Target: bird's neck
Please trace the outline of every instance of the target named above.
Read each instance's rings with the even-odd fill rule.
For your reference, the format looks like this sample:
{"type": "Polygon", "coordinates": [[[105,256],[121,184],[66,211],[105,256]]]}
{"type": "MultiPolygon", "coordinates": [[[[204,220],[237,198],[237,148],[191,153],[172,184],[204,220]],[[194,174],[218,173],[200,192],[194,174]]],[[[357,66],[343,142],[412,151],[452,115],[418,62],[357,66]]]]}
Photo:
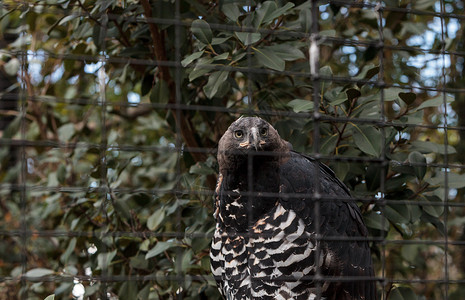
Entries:
{"type": "Polygon", "coordinates": [[[252,167],[245,163],[237,165],[237,168],[225,170],[222,174],[222,180],[217,203],[219,210],[219,220],[227,231],[242,232],[247,232],[248,228],[252,225],[262,216],[273,208],[278,200],[279,186],[279,166],[277,163],[270,161],[265,162],[254,159],[252,167]]]}

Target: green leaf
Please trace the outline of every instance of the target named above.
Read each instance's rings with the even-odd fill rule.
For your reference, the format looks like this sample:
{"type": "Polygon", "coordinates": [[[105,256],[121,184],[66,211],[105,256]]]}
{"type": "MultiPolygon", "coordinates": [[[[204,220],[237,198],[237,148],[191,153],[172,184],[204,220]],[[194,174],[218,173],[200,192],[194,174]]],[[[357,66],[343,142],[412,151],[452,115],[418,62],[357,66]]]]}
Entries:
{"type": "Polygon", "coordinates": [[[294,61],[299,59],[303,59],[306,57],[305,56],[302,51],[295,47],[290,46],[285,44],[277,44],[279,45],[268,46],[263,48],[270,50],[275,53],[275,54],[281,58],[286,61],[294,61]]]}
{"type": "Polygon", "coordinates": [[[261,25],[266,23],[270,21],[270,16],[277,10],[277,6],[275,2],[273,1],[264,1],[259,7],[256,11],[256,15],[254,19],[255,27],[259,29],[261,25]]]}
{"type": "Polygon", "coordinates": [[[15,76],[19,70],[20,68],[20,61],[16,58],[12,58],[5,64],[3,66],[4,71],[10,76],[15,76]]]}
{"type": "Polygon", "coordinates": [[[266,22],[274,20],[274,19],[279,17],[282,15],[283,15],[289,10],[295,6],[295,4],[291,2],[286,2],[286,4],[276,10],[264,20],[266,22]]]}
{"type": "Polygon", "coordinates": [[[410,213],[407,205],[393,204],[385,206],[384,214],[391,222],[399,224],[406,224],[410,222],[410,213]]]}
{"type": "Polygon", "coordinates": [[[399,192],[405,190],[405,187],[406,183],[414,178],[414,176],[409,174],[400,174],[400,175],[393,177],[390,178],[386,181],[385,186],[385,190],[390,192],[399,191],[399,192]]]}
{"type": "Polygon", "coordinates": [[[424,196],[422,195],[420,200],[425,201],[431,203],[431,205],[425,204],[427,205],[422,205],[422,209],[431,216],[437,218],[441,217],[444,212],[444,204],[440,198],[436,196],[424,196]]]}
{"type": "Polygon", "coordinates": [[[339,89],[333,89],[328,92],[330,93],[325,93],[325,95],[328,99],[331,106],[337,106],[347,101],[347,96],[345,93],[339,92],[338,94],[337,90],[339,89]]]}
{"type": "Polygon", "coordinates": [[[371,211],[371,212],[364,216],[365,223],[367,227],[372,228],[377,230],[388,231],[389,229],[389,223],[387,219],[383,216],[373,211],[371,211]]]}
{"type": "Polygon", "coordinates": [[[299,22],[301,27],[301,31],[305,33],[309,33],[311,32],[312,20],[312,13],[310,9],[304,9],[300,11],[299,16],[299,22]]]}
{"type": "Polygon", "coordinates": [[[243,45],[248,46],[255,43],[259,41],[261,37],[261,34],[257,32],[235,32],[235,34],[239,40],[240,40],[243,45]]]}
{"type": "Polygon", "coordinates": [[[155,246],[150,250],[148,252],[145,257],[145,259],[148,259],[152,257],[156,256],[173,247],[175,247],[179,245],[174,241],[176,240],[169,240],[165,242],[157,242],[155,246]]]}
{"type": "Polygon", "coordinates": [[[309,100],[301,99],[295,99],[291,101],[286,104],[293,109],[293,111],[297,113],[302,112],[306,112],[313,111],[314,105],[313,101],[309,100]]]}
{"type": "Polygon", "coordinates": [[[353,137],[355,143],[360,150],[370,155],[377,157],[381,154],[381,138],[380,140],[381,135],[378,129],[372,126],[364,125],[358,126],[354,124],[354,132],[353,137]]]}
{"type": "MultiPolygon", "coordinates": [[[[73,276],[78,274],[79,272],[77,268],[73,265],[67,265],[63,270],[64,273],[68,275],[73,275],[73,276]]],[[[56,293],[56,290],[55,291],[56,293]]]]}
{"type": "Polygon", "coordinates": [[[327,154],[332,154],[336,146],[338,138],[338,134],[333,134],[333,135],[323,138],[321,142],[320,149],[320,153],[327,154]]]}
{"type": "Polygon", "coordinates": [[[139,300],[142,299],[150,299],[151,297],[150,298],[152,288],[152,284],[150,283],[146,285],[142,288],[137,295],[137,298],[134,298],[139,300]]]}
{"type": "Polygon", "coordinates": [[[181,270],[184,272],[182,273],[187,273],[188,270],[193,266],[192,262],[192,258],[193,254],[191,249],[190,249],[182,253],[181,270]]]}
{"type": "Polygon", "coordinates": [[[25,275],[27,277],[41,277],[53,274],[55,273],[54,271],[49,269],[43,268],[35,268],[26,272],[25,275]]]}
{"type": "MultiPolygon", "coordinates": [[[[465,174],[459,174],[451,172],[447,172],[447,187],[452,188],[461,188],[465,187],[465,174]]],[[[438,171],[435,176],[426,180],[429,183],[434,186],[438,186],[445,187],[446,185],[446,173],[442,171],[438,171]]]]}
{"type": "Polygon", "coordinates": [[[65,94],[64,93],[64,98],[70,100],[68,99],[73,99],[77,96],[78,92],[77,87],[75,86],[71,86],[67,88],[65,94]]]}
{"type": "Polygon", "coordinates": [[[324,66],[320,68],[319,73],[321,76],[328,77],[332,77],[333,75],[333,74],[332,70],[330,66],[324,66]]]}
{"type": "Polygon", "coordinates": [[[57,25],[59,26],[64,24],[76,18],[78,18],[78,15],[75,15],[71,14],[73,15],[68,15],[64,17],[59,21],[57,25]]]}
{"type": "Polygon", "coordinates": [[[416,177],[421,180],[422,180],[425,175],[427,170],[426,163],[426,158],[420,153],[416,151],[414,151],[409,154],[408,158],[409,162],[415,164],[412,166],[416,177]]]}
{"type": "Polygon", "coordinates": [[[376,191],[380,186],[381,178],[382,180],[381,173],[383,169],[383,168],[378,165],[374,164],[371,164],[367,167],[365,179],[368,192],[369,191],[376,191]]]}
{"type": "MultiPolygon", "coordinates": [[[[430,141],[412,141],[411,144],[410,150],[415,150],[420,152],[421,153],[438,153],[443,155],[446,154],[446,149],[445,145],[438,144],[430,141]]],[[[451,145],[447,145],[447,154],[455,154],[456,152],[455,148],[451,145]]]]}
{"type": "Polygon", "coordinates": [[[261,25],[265,25],[284,14],[295,5],[291,2],[287,2],[283,7],[278,8],[274,1],[265,1],[256,11],[256,16],[254,20],[255,25],[258,29],[261,25]]]}
{"type": "Polygon", "coordinates": [[[130,265],[132,268],[141,269],[147,269],[148,267],[148,262],[145,258],[144,255],[137,255],[130,258],[130,265]]]}
{"type": "Polygon", "coordinates": [[[211,44],[213,36],[210,26],[205,20],[201,19],[198,19],[193,21],[191,26],[191,30],[195,37],[201,42],[205,44],[211,44]]]}
{"type": "Polygon", "coordinates": [[[57,179],[59,183],[63,184],[65,182],[67,173],[66,166],[64,164],[60,164],[58,167],[56,174],[57,179]]]}
{"type": "Polygon", "coordinates": [[[440,106],[443,102],[443,100],[442,96],[438,96],[438,97],[433,98],[425,101],[420,104],[416,109],[416,110],[420,110],[426,108],[432,107],[436,107],[440,106]]]}
{"type": "Polygon", "coordinates": [[[166,209],[162,208],[157,210],[147,219],[147,228],[152,231],[157,229],[160,224],[164,221],[165,215],[165,210],[166,209]]]}
{"type": "Polygon", "coordinates": [[[137,284],[135,281],[129,280],[130,281],[125,281],[122,283],[120,288],[118,292],[119,299],[137,299],[137,295],[138,291],[137,284]]]}
{"type": "Polygon", "coordinates": [[[407,245],[402,245],[401,252],[402,257],[410,263],[413,264],[419,259],[419,252],[421,251],[421,247],[424,245],[414,244],[405,244],[407,245]]]}
{"type": "Polygon", "coordinates": [[[408,287],[397,287],[393,289],[390,291],[388,300],[417,300],[418,298],[413,291],[413,290],[408,287]]]}
{"type": "Polygon", "coordinates": [[[22,121],[22,118],[20,114],[12,120],[9,124],[8,126],[3,132],[2,138],[9,139],[13,138],[15,135],[16,134],[19,132],[22,121]]]}
{"type": "Polygon", "coordinates": [[[153,88],[150,94],[150,99],[151,103],[168,103],[169,99],[169,89],[167,84],[163,79],[159,79],[153,88]]]}
{"type": "Polygon", "coordinates": [[[43,300],[54,300],[55,298],[55,294],[52,294],[48,296],[43,300]]]}
{"type": "Polygon", "coordinates": [[[227,80],[229,73],[228,71],[217,71],[215,72],[214,72],[209,76],[207,84],[203,87],[203,90],[206,96],[211,99],[212,98],[217,94],[219,90],[221,85],[227,80]]]}
{"type": "Polygon", "coordinates": [[[212,40],[211,45],[219,45],[225,43],[229,38],[230,40],[231,36],[226,36],[228,37],[220,37],[222,38],[214,37],[212,40]]]}
{"type": "Polygon", "coordinates": [[[69,257],[74,251],[76,246],[77,240],[76,238],[72,238],[69,243],[67,248],[64,253],[60,256],[60,261],[65,265],[67,264],[69,257]]]}
{"type": "Polygon", "coordinates": [[[264,66],[271,69],[279,71],[283,71],[285,68],[285,61],[274,53],[273,51],[265,48],[260,49],[254,48],[255,52],[255,54],[259,62],[264,66]]]}
{"type": "Polygon", "coordinates": [[[70,141],[71,137],[75,134],[75,128],[73,123],[68,123],[66,124],[65,124],[59,128],[58,129],[58,136],[61,141],[70,141]]]}
{"type": "MultiPolygon", "coordinates": [[[[444,103],[444,96],[442,95],[440,95],[436,97],[425,101],[420,104],[416,109],[417,111],[423,109],[431,107],[438,107],[444,103]]],[[[454,99],[455,98],[446,95],[446,102],[449,103],[453,101],[454,99]]]]}
{"type": "Polygon", "coordinates": [[[148,239],[144,240],[141,244],[140,242],[139,250],[144,251],[148,251],[148,248],[150,244],[150,240],[148,239]]]}
{"type": "Polygon", "coordinates": [[[426,10],[435,4],[437,2],[434,0],[416,0],[413,4],[413,8],[415,9],[422,10],[426,10]]]}
{"type": "Polygon", "coordinates": [[[190,55],[189,55],[181,61],[181,65],[184,67],[185,67],[191,63],[195,60],[199,58],[203,55],[204,51],[197,51],[199,52],[195,52],[190,55]]]}
{"type": "Polygon", "coordinates": [[[110,252],[102,253],[98,254],[97,258],[98,268],[101,270],[107,269],[108,267],[111,263],[117,252],[118,251],[114,250],[110,252]]]}
{"type": "Polygon", "coordinates": [[[97,293],[101,289],[100,282],[98,282],[94,284],[89,286],[85,286],[85,296],[90,296],[97,293]]]}
{"type": "Polygon", "coordinates": [[[192,81],[206,74],[211,71],[212,67],[212,65],[208,64],[197,64],[194,68],[189,74],[189,81],[193,82],[192,81]]]}
{"type": "Polygon", "coordinates": [[[228,59],[229,55],[228,51],[227,53],[226,51],[225,53],[218,55],[214,57],[213,58],[214,61],[220,60],[224,60],[228,59]]]}
{"type": "Polygon", "coordinates": [[[232,21],[236,22],[239,17],[240,17],[241,13],[237,5],[238,4],[232,3],[230,4],[223,4],[221,8],[221,10],[226,16],[226,17],[232,21]]]}
{"type": "Polygon", "coordinates": [[[434,217],[427,213],[423,213],[421,217],[421,219],[423,222],[427,222],[432,224],[438,231],[442,236],[445,236],[446,232],[446,227],[444,226],[444,222],[440,219],[436,217],[434,217]]]}
{"type": "Polygon", "coordinates": [[[398,99],[399,97],[399,93],[403,92],[404,90],[400,88],[394,87],[389,87],[391,88],[384,89],[384,101],[393,101],[398,99]]]}

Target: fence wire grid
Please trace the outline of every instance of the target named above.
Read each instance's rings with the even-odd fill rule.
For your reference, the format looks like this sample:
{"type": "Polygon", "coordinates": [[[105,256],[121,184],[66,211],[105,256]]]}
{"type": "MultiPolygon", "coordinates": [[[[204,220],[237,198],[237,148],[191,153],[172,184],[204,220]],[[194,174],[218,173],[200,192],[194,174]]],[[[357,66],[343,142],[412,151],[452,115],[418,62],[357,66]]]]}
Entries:
{"type": "Polygon", "coordinates": [[[331,167],[339,179],[345,183],[359,205],[367,225],[379,299],[465,299],[465,215],[464,210],[465,92],[463,75],[465,60],[464,2],[443,0],[356,1],[259,1],[118,0],[4,1],[0,5],[0,254],[0,299],[86,299],[221,299],[210,270],[209,249],[214,229],[213,198],[218,168],[216,160],[217,142],[231,123],[241,115],[259,116],[270,122],[296,151],[308,154],[331,167]]]}

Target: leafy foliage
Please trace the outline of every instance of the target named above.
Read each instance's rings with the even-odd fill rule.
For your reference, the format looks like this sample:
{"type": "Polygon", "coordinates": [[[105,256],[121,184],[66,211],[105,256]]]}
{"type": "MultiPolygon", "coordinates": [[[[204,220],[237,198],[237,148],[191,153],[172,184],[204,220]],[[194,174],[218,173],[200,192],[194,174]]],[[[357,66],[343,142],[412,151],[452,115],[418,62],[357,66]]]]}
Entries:
{"type": "MultiPolygon", "coordinates": [[[[52,294],[63,299],[73,293],[76,278],[92,300],[109,294],[124,299],[171,299],[182,293],[184,299],[219,298],[209,270],[208,248],[213,227],[211,201],[216,172],[215,147],[219,138],[231,121],[243,113],[258,114],[269,120],[296,150],[308,153],[318,152],[357,197],[374,241],[372,247],[379,277],[387,279],[383,292],[390,299],[442,298],[446,290],[435,282],[443,279],[447,255],[448,279],[455,280],[463,277],[463,264],[457,259],[464,250],[440,242],[457,240],[465,218],[459,204],[461,191],[465,186],[465,174],[450,165],[460,159],[455,147],[462,142],[458,131],[441,129],[454,122],[449,103],[456,104],[456,95],[440,93],[454,77],[422,76],[430,66],[426,61],[443,59],[432,54],[439,50],[454,51],[463,28],[451,17],[441,21],[458,26],[457,33],[447,32],[446,44],[437,30],[435,15],[441,8],[438,1],[386,1],[383,10],[367,2],[366,6],[319,3],[317,14],[312,14],[312,2],[255,1],[251,6],[246,2],[177,1],[122,1],[67,1],[4,1],[0,9],[0,35],[5,42],[1,55],[0,67],[11,76],[18,76],[18,82],[7,88],[1,101],[14,101],[15,87],[22,90],[16,109],[0,110],[0,117],[17,116],[3,129],[0,147],[0,229],[3,236],[0,251],[11,255],[0,258],[0,294],[42,299],[52,294]],[[318,25],[319,77],[309,77],[309,43],[315,21],[318,25]],[[401,8],[420,10],[417,15],[401,8]],[[409,284],[414,278],[424,281],[409,284]]],[[[458,1],[445,1],[448,11],[462,12],[458,1]]],[[[464,291],[452,284],[447,292],[458,299],[464,291]]]]}

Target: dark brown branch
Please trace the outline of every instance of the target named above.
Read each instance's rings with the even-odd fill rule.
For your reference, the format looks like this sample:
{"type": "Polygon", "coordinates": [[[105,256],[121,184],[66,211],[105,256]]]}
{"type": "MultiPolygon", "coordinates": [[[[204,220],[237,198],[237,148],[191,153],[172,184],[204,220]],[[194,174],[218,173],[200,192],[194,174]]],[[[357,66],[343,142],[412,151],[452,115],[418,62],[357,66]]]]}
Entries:
{"type": "MultiPolygon", "coordinates": [[[[165,48],[165,44],[156,24],[151,22],[148,22],[149,29],[152,37],[154,53],[157,61],[167,61],[167,58],[165,48]]],[[[167,66],[159,65],[159,71],[161,80],[162,79],[169,84],[173,81],[169,72],[169,68],[167,66]]],[[[152,18],[152,9],[148,0],[140,0],[143,7],[145,17],[148,19],[152,18]]],[[[174,98],[174,95],[171,96],[174,98]]]]}
{"type": "MultiPolygon", "coordinates": [[[[194,130],[189,124],[183,112],[184,111],[174,111],[173,116],[177,126],[180,130],[181,135],[187,147],[199,148],[200,147],[195,138],[194,130]]],[[[157,25],[151,22],[148,22],[149,29],[152,37],[154,54],[157,62],[168,61],[166,53],[164,40],[162,35],[159,30],[157,25]]],[[[167,83],[169,90],[169,103],[174,104],[176,103],[176,88],[175,83],[169,71],[169,67],[160,65],[158,67],[159,72],[155,76],[167,83]]],[[[152,9],[148,0],[141,0],[141,3],[144,10],[144,14],[147,19],[152,18],[152,9]]],[[[195,152],[190,153],[196,162],[202,162],[207,159],[207,155],[205,153],[195,152]]],[[[214,188],[216,181],[213,176],[208,176],[207,183],[210,188],[214,188]]]]}
{"type": "MultiPolygon", "coordinates": [[[[337,142],[336,143],[335,149],[337,149],[339,145],[343,138],[343,134],[347,126],[348,122],[345,122],[341,130],[340,131],[338,130],[339,133],[337,142]]],[[[353,111],[354,106],[358,98],[359,97],[355,97],[352,101],[350,105],[349,110],[347,114],[348,117],[350,117],[350,116],[353,111]]]]}
{"type": "Polygon", "coordinates": [[[113,20],[117,29],[118,29],[119,35],[120,33],[121,38],[120,42],[126,47],[131,47],[131,44],[125,33],[121,27],[121,24],[118,23],[117,20],[113,20]]]}

